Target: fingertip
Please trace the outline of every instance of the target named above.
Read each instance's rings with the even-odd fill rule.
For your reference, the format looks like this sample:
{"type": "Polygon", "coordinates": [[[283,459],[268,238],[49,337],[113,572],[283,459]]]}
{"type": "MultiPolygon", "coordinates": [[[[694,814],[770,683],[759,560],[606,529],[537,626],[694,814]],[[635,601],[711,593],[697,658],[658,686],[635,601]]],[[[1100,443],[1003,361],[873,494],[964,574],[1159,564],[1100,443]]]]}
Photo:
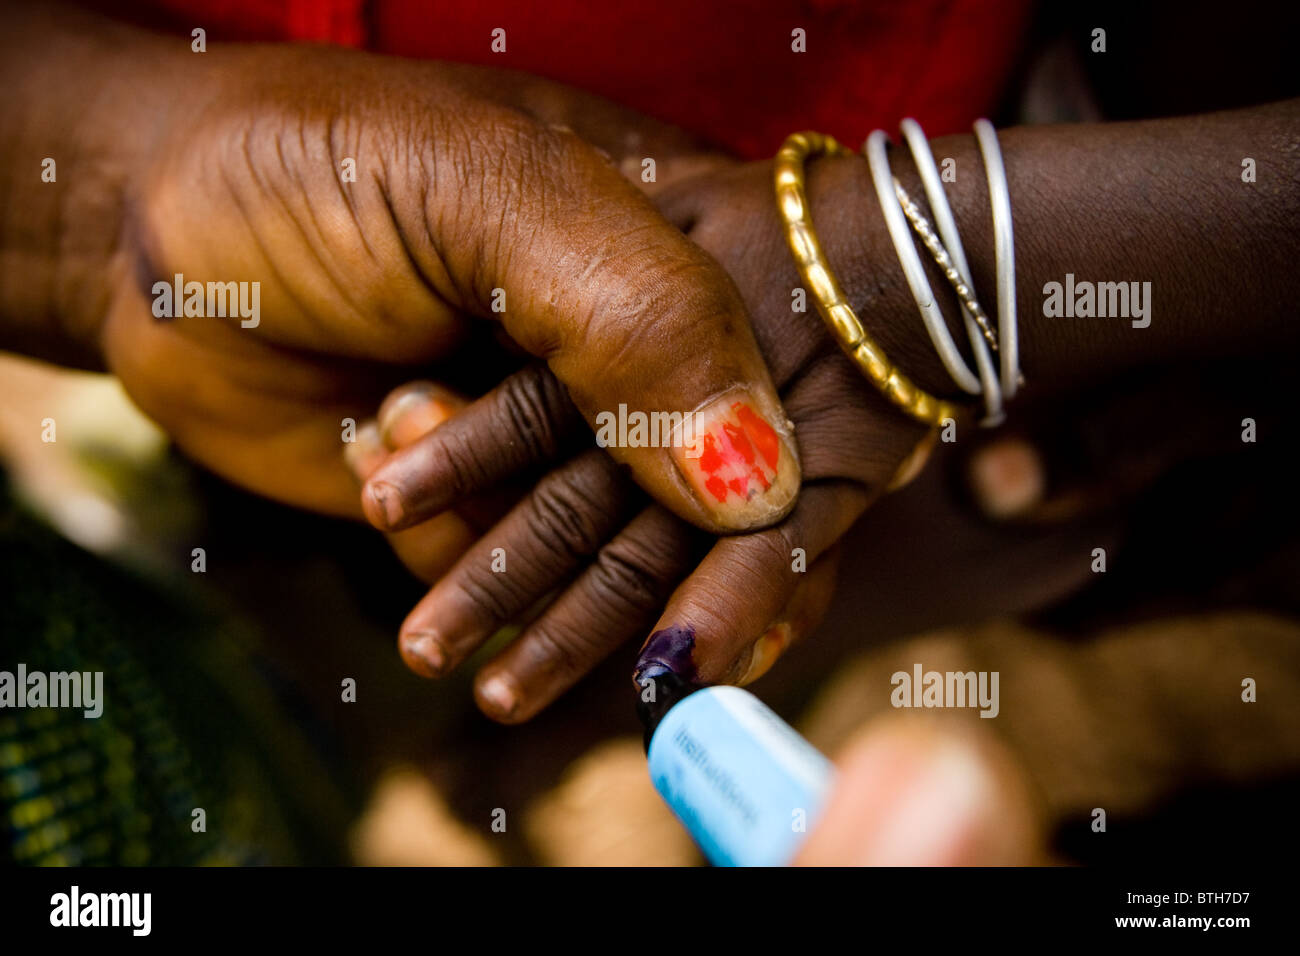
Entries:
{"type": "Polygon", "coordinates": [[[433,382],[417,381],[401,386],[390,393],[381,405],[377,418],[382,440],[389,449],[396,450],[410,445],[452,417],[464,403],[433,382]]]}
{"type": "Polygon", "coordinates": [[[365,482],[384,461],[388,453],[381,438],[380,430],[374,418],[361,423],[357,428],[352,441],[345,442],[343,453],[345,462],[355,478],[360,482],[365,482]]]}
{"type": "Polygon", "coordinates": [[[522,722],[527,716],[523,709],[523,697],[518,683],[508,671],[503,670],[481,672],[475,682],[474,692],[476,701],[481,711],[492,720],[505,724],[514,724],[522,722]]]}
{"type": "Polygon", "coordinates": [[[696,632],[693,626],[686,624],[669,624],[655,630],[647,639],[638,657],[632,680],[638,687],[666,672],[689,684],[695,683],[699,677],[694,658],[696,632]]]}
{"type": "Polygon", "coordinates": [[[417,675],[430,679],[441,677],[446,671],[447,655],[437,634],[431,631],[414,631],[401,634],[399,641],[399,652],[406,666],[417,675]]]}
{"type": "Polygon", "coordinates": [[[405,510],[400,493],[394,485],[385,481],[372,480],[366,482],[362,490],[361,498],[363,511],[368,521],[377,529],[390,532],[401,530],[404,526],[405,510]]]}

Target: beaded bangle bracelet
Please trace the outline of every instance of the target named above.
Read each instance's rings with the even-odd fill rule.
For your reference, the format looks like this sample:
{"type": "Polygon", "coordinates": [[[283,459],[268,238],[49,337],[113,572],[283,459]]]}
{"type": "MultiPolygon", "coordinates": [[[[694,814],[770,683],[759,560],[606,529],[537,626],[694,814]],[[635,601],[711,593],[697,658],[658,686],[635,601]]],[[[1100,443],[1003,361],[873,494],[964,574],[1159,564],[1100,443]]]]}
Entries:
{"type": "Polygon", "coordinates": [[[805,166],[807,160],[819,155],[850,156],[854,154],[831,137],[809,131],[790,135],[782,146],[775,159],[775,189],[777,206],[785,228],[786,237],[802,280],[838,344],[879,391],[901,410],[924,425],[939,426],[945,419],[957,416],[955,406],[918,388],[886,356],[881,348],[867,334],[831,270],[813,226],[806,191],[805,166]]]}

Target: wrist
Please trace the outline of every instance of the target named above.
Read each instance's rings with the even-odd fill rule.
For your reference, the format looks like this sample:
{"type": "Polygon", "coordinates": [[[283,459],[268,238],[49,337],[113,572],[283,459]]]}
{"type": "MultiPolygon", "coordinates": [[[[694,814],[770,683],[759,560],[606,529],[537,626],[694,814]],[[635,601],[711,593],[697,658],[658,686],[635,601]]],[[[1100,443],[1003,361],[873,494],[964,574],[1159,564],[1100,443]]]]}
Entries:
{"type": "MultiPolygon", "coordinates": [[[[808,165],[808,189],[813,221],[835,274],[867,334],[916,386],[939,399],[967,402],[973,399],[952,381],[931,342],[902,269],[879,206],[867,162],[862,156],[822,157],[808,165]]],[[[923,248],[921,254],[933,290],[958,342],[963,342],[965,335],[950,320],[957,315],[957,297],[923,248]]],[[[909,191],[919,192],[919,180],[914,191],[907,183],[916,176],[909,163],[905,169],[896,150],[890,155],[895,174],[909,191]]]]}
{"type": "Polygon", "coordinates": [[[183,57],[191,55],[187,38],[161,38],[74,10],[17,9],[6,12],[9,31],[0,47],[0,75],[6,88],[19,91],[0,123],[0,346],[62,363],[99,367],[98,331],[111,300],[114,273],[123,266],[119,254],[132,200],[132,186],[157,146],[178,100],[177,90],[186,88],[183,57]]]}

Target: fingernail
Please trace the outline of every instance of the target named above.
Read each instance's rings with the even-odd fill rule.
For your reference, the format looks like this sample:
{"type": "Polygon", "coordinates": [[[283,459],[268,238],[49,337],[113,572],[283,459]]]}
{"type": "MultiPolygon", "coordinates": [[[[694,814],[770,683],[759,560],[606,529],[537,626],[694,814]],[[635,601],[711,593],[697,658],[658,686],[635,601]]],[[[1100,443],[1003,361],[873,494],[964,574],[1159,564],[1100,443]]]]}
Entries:
{"type": "Polygon", "coordinates": [[[694,683],[698,674],[692,657],[696,639],[694,628],[688,625],[673,625],[656,631],[649,637],[638,658],[634,674],[634,681],[639,687],[650,674],[666,669],[687,683],[694,683]]]}
{"type": "Polygon", "coordinates": [[[864,864],[881,866],[931,866],[954,865],[965,859],[974,843],[981,839],[983,828],[995,825],[996,787],[993,777],[972,747],[955,740],[948,740],[927,750],[922,758],[913,764],[906,779],[892,789],[891,798],[882,808],[864,864]]]}
{"type": "Polygon", "coordinates": [[[761,677],[769,670],[790,644],[793,632],[788,622],[779,622],[773,626],[751,646],[748,663],[744,664],[739,677],[735,682],[739,686],[745,686],[761,677]]]}
{"type": "Polygon", "coordinates": [[[1008,438],[999,440],[975,453],[969,463],[969,479],[972,492],[978,506],[989,517],[1001,520],[1023,516],[1040,504],[1045,494],[1046,478],[1041,457],[1035,448],[1024,440],[1008,438]]]}
{"type": "Polygon", "coordinates": [[[408,667],[422,676],[429,678],[436,678],[442,676],[446,665],[446,655],[436,635],[430,632],[415,632],[403,636],[400,645],[402,656],[408,667]]]}
{"type": "Polygon", "coordinates": [[[368,419],[357,428],[353,441],[344,443],[344,459],[349,468],[357,479],[363,482],[387,456],[388,450],[383,443],[377,423],[374,419],[368,419]]]}
{"type": "Polygon", "coordinates": [[[456,409],[446,394],[430,383],[413,383],[396,390],[386,398],[380,409],[378,419],[382,440],[389,448],[400,448],[409,445],[444,422],[454,414],[456,409]]]}
{"type": "Polygon", "coordinates": [[[368,482],[363,490],[363,509],[371,523],[383,528],[391,529],[397,528],[403,518],[404,510],[400,495],[395,487],[385,482],[368,482]]]}
{"type": "Polygon", "coordinates": [[[792,449],[792,426],[787,421],[776,426],[763,415],[748,389],[737,389],[715,398],[689,415],[675,431],[671,450],[674,462],[696,496],[721,524],[739,530],[774,520],[790,508],[799,489],[800,473],[797,459],[792,449]]]}
{"type": "Polygon", "coordinates": [[[512,681],[501,674],[494,674],[479,683],[477,690],[478,696],[491,712],[490,716],[501,718],[509,718],[517,707],[519,699],[512,681]]]}

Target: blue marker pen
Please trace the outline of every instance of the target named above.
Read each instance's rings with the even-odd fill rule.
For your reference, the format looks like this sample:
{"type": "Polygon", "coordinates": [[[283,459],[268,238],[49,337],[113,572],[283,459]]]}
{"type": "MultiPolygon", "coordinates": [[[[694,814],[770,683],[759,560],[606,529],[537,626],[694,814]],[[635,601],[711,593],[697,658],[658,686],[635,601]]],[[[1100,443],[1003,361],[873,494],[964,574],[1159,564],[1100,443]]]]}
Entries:
{"type": "Polygon", "coordinates": [[[734,686],[692,687],[665,668],[654,668],[638,676],[643,692],[639,711],[645,725],[649,770],[653,784],[713,864],[724,866],[772,866],[789,864],[820,812],[834,775],[832,763],[751,693],[734,686]],[[653,700],[646,701],[648,682],[653,682],[653,700]]]}

